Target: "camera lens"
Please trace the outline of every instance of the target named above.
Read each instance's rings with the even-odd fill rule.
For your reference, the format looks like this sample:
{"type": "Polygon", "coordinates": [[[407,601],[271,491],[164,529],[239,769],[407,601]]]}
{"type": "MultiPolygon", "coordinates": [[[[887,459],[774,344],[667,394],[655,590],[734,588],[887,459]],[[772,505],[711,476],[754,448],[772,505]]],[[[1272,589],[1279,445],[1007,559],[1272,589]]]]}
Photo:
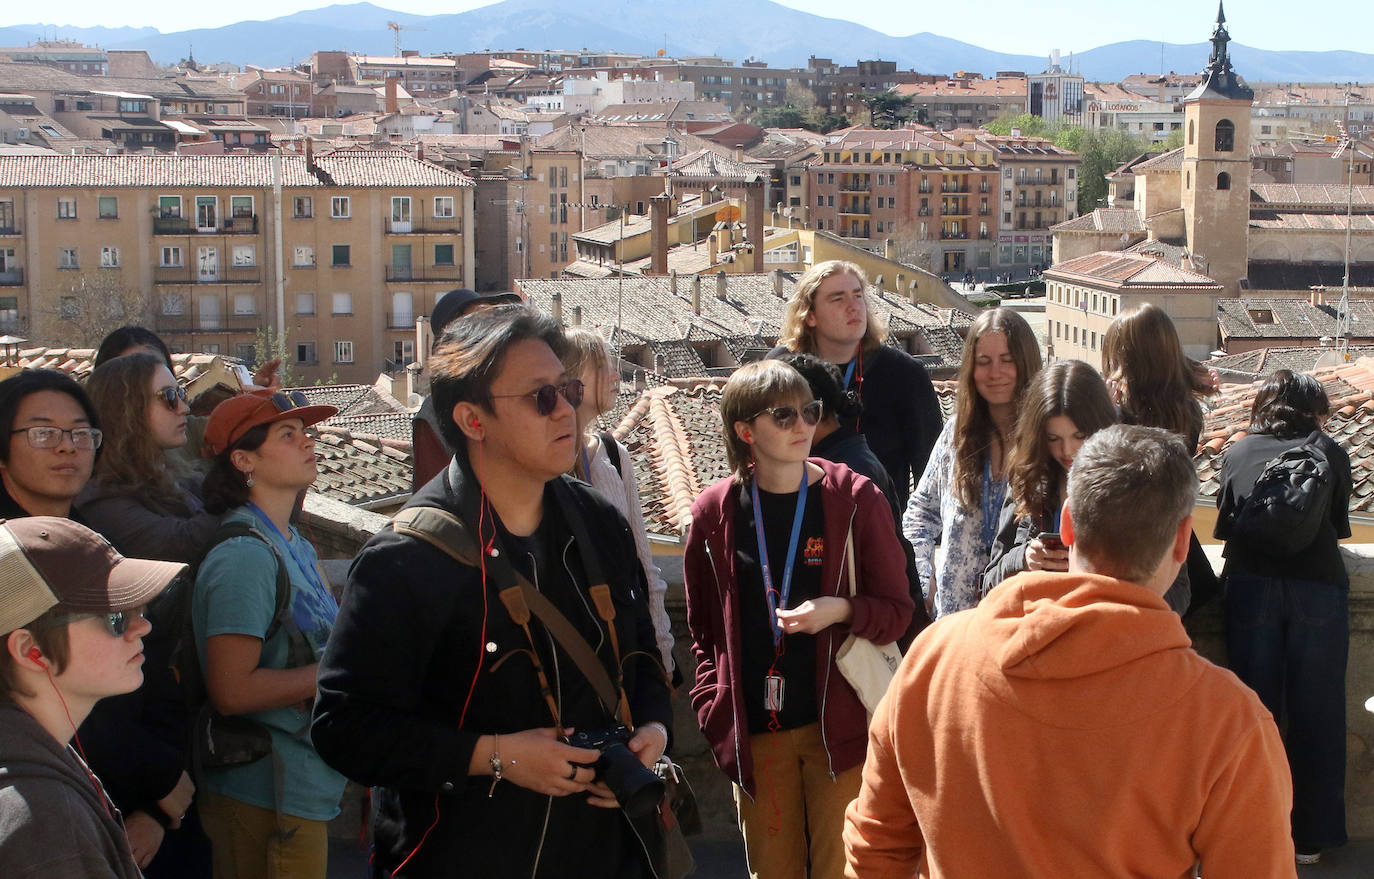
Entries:
{"type": "Polygon", "coordinates": [[[616,742],[608,744],[602,751],[597,764],[597,777],[604,782],[615,795],[623,810],[631,817],[641,817],[655,811],[665,794],[665,784],[654,771],[645,767],[626,745],[616,742]]]}

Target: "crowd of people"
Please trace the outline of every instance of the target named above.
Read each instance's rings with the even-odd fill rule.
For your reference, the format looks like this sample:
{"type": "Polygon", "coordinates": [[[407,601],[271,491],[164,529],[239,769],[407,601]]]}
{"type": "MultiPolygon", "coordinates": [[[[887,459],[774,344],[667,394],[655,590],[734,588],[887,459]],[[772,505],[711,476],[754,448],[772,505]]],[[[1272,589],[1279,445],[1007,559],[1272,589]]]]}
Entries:
{"type": "Polygon", "coordinates": [[[599,333],[560,325],[511,297],[453,291],[435,308],[430,397],[415,418],[416,488],[409,502],[353,558],[346,583],[328,583],[295,514],[318,475],[312,427],[337,411],[281,389],[273,362],[206,417],[193,417],[165,345],[147,329],[123,328],[104,342],[85,386],[58,372],[27,369],[0,384],[0,871],[8,876],[324,879],[327,833],[349,779],[371,789],[372,876],[675,878],[671,694],[685,686],[702,735],[733,792],[750,876],[765,878],[1123,875],[1285,876],[1344,842],[1346,581],[1336,541],[1349,536],[1350,458],[1322,429],[1330,406],[1315,379],[1280,370],[1258,390],[1247,435],[1226,454],[1215,536],[1227,542],[1219,586],[1192,527],[1197,480],[1192,461],[1216,377],[1185,357],[1168,315],[1151,305],[1119,316],[1104,338],[1104,373],[1076,360],[1043,365],[1034,332],[1013,309],[984,310],[966,336],[952,417],[942,423],[934,387],[919,361],[887,343],[858,265],[831,260],[803,274],[788,305],[777,350],[730,375],[719,404],[728,475],[695,498],[682,561],[690,651],[676,645],[664,601],[667,585],[649,547],[631,450],[595,425],[614,407],[621,373],[599,333]],[[1224,588],[1231,675],[1196,656],[1181,619],[1224,588]],[[872,663],[893,643],[904,656],[872,685],[872,663]]]}

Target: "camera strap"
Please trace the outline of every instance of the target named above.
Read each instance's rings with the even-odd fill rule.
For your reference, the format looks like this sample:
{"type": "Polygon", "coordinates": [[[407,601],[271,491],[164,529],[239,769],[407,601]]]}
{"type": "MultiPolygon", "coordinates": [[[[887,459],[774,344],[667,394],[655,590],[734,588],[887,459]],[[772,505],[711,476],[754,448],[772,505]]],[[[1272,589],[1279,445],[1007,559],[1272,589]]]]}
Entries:
{"type": "MultiPolygon", "coordinates": [[[[499,597],[514,621],[524,628],[533,648],[533,641],[528,628],[529,616],[537,617],[591,685],[608,713],[631,726],[627,701],[621,688],[617,688],[593,649],[564,615],[518,571],[501,556],[488,559],[488,566],[500,569],[504,580],[515,584],[500,590],[499,597]]],[[[476,567],[480,564],[479,549],[465,522],[447,510],[429,506],[413,506],[399,511],[392,519],[392,530],[428,542],[465,566],[476,567]]],[[[611,630],[614,645],[614,611],[610,604],[608,587],[599,583],[590,590],[599,614],[611,630]],[[597,596],[604,589],[605,600],[598,600],[597,596]]],[[[548,683],[536,661],[541,685],[556,722],[561,723],[548,683]]],[[[585,553],[590,550],[590,544],[583,544],[585,553]]]]}

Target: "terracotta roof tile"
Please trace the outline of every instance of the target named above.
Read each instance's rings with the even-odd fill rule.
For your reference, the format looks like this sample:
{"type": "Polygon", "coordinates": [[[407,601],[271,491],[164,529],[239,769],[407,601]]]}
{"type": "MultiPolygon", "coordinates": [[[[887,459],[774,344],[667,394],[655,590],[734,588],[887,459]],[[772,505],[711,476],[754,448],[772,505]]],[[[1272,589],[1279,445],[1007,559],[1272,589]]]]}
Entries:
{"type": "MultiPolygon", "coordinates": [[[[248,154],[208,156],[186,155],[120,155],[0,155],[0,188],[147,187],[200,185],[210,187],[269,187],[274,184],[273,156],[248,154]]],[[[347,187],[466,187],[475,185],[468,176],[395,151],[322,153],[315,156],[313,169],[306,164],[305,155],[281,155],[281,184],[290,188],[336,186],[347,187]]]]}

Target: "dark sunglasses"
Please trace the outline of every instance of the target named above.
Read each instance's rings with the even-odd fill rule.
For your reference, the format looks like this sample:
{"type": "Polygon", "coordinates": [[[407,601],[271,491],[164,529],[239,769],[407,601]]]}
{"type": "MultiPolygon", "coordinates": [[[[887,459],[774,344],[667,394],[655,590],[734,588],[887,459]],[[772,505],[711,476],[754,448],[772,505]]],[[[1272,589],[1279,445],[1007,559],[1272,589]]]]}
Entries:
{"type": "Polygon", "coordinates": [[[823,409],[823,403],[819,400],[814,400],[800,407],[800,411],[796,406],[780,406],[762,410],[749,418],[749,422],[765,414],[770,415],[776,426],[784,430],[792,428],[799,415],[806,424],[815,426],[819,422],[823,409]]]}
{"type": "Polygon", "coordinates": [[[492,394],[492,398],[533,397],[536,409],[540,416],[550,416],[557,407],[557,400],[560,395],[575,409],[580,405],[584,398],[585,386],[580,379],[571,379],[558,385],[545,385],[533,391],[521,394],[492,394]]]}
{"type": "Polygon", "coordinates": [[[188,396],[185,387],[178,385],[169,385],[158,389],[153,395],[161,398],[168,408],[172,411],[177,411],[179,404],[187,402],[188,396]]]}
{"type": "Polygon", "coordinates": [[[89,618],[96,618],[102,621],[108,634],[114,637],[123,637],[135,621],[144,617],[144,607],[98,614],[90,613],[79,613],[59,615],[51,618],[46,623],[46,627],[54,627],[80,621],[89,618]]]}

